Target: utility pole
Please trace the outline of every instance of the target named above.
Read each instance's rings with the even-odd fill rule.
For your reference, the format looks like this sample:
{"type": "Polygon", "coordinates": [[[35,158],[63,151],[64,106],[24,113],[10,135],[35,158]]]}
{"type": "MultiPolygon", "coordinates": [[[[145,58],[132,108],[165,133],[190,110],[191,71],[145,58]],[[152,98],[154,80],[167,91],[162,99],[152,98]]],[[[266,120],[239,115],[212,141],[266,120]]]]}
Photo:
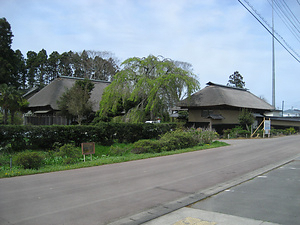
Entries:
{"type": "Polygon", "coordinates": [[[275,95],[275,57],[274,40],[274,0],[272,0],[272,105],[276,110],[275,95]]]}

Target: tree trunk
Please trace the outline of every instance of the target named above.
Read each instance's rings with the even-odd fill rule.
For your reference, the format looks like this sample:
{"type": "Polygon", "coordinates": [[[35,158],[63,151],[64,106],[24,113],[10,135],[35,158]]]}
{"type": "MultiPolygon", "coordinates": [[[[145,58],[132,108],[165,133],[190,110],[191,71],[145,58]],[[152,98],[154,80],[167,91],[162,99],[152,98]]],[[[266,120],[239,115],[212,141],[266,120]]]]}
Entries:
{"type": "Polygon", "coordinates": [[[8,109],[4,109],[3,121],[4,125],[7,125],[8,117],[8,109]]]}
{"type": "Polygon", "coordinates": [[[15,111],[11,111],[11,125],[15,124],[14,123],[15,113],[15,111]]]}

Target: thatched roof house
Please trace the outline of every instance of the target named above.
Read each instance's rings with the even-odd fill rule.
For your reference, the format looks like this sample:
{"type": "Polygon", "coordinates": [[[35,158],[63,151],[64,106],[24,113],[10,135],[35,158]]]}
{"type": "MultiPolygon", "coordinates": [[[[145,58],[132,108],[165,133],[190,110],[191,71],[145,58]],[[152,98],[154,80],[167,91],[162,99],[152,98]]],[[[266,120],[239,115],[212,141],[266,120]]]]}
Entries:
{"type": "MultiPolygon", "coordinates": [[[[48,85],[28,99],[29,104],[28,109],[30,112],[30,114],[26,114],[27,120],[24,120],[28,123],[35,124],[65,124],[67,123],[64,118],[64,122],[56,122],[56,120],[59,116],[59,110],[57,102],[66,90],[71,88],[79,78],[63,77],[59,77],[54,80],[48,85]],[[52,117],[49,122],[36,122],[38,117],[44,117],[43,119],[39,118],[39,121],[43,121],[47,117],[52,117]],[[29,117],[33,117],[36,118],[30,121],[29,117]],[[53,122],[50,121],[54,120],[53,122]]],[[[106,87],[110,84],[110,82],[104,81],[100,81],[92,80],[95,86],[91,94],[91,100],[93,103],[93,111],[96,112],[99,108],[99,103],[102,97],[103,92],[106,87]]]]}
{"type": "Polygon", "coordinates": [[[269,104],[251,93],[247,89],[236,88],[228,86],[220,85],[209,82],[205,88],[194,94],[190,97],[180,101],[177,105],[182,108],[187,108],[189,111],[189,122],[194,123],[198,126],[202,126],[218,128],[218,126],[223,128],[227,126],[228,127],[238,125],[238,117],[242,109],[248,109],[258,117],[267,111],[271,111],[275,108],[269,104]]]}
{"type": "Polygon", "coordinates": [[[209,108],[216,107],[221,108],[219,107],[241,108],[252,109],[262,111],[271,111],[275,108],[269,104],[251,93],[245,89],[215,84],[210,81],[205,88],[194,94],[189,98],[182,101],[177,105],[183,108],[209,108]]]}

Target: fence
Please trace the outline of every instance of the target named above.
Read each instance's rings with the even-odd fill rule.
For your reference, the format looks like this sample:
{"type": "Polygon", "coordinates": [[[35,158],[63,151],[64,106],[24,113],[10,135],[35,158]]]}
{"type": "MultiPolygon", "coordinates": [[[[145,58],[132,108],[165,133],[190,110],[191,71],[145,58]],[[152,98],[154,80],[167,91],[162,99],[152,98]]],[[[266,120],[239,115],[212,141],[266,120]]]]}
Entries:
{"type": "Polygon", "coordinates": [[[26,116],[25,115],[24,120],[25,125],[68,125],[69,123],[68,119],[66,117],[60,116],[26,116]]]}

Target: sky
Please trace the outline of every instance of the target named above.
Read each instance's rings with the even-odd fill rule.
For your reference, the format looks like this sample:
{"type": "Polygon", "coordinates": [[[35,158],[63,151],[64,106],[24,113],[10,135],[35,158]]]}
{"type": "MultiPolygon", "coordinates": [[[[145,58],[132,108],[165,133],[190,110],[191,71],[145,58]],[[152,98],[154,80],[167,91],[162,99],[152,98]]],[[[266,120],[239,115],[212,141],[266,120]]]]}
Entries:
{"type": "MultiPolygon", "coordinates": [[[[230,75],[237,71],[243,76],[246,86],[250,92],[272,104],[272,37],[260,23],[248,12],[238,0],[0,0],[0,18],[5,17],[10,24],[14,36],[12,50],[20,49],[25,57],[28,51],[39,51],[44,48],[49,55],[54,51],[61,53],[70,51],[79,52],[84,50],[103,51],[108,51],[112,53],[121,61],[131,57],[146,57],[150,55],[159,56],[190,63],[203,89],[209,81],[214,83],[226,85],[230,75]]],[[[300,63],[289,54],[279,43],[275,42],[276,108],[281,109],[284,100],[284,109],[295,108],[300,109],[300,96],[299,87],[300,63]]],[[[296,53],[300,54],[300,40],[286,28],[278,15],[274,13],[274,28],[296,53]]],[[[272,0],[241,0],[249,8],[246,1],[270,24],[272,24],[272,9],[270,4],[272,0]]],[[[300,0],[284,0],[296,17],[295,24],[300,21],[300,0]]],[[[300,24],[297,28],[299,32],[300,24]]]]}

